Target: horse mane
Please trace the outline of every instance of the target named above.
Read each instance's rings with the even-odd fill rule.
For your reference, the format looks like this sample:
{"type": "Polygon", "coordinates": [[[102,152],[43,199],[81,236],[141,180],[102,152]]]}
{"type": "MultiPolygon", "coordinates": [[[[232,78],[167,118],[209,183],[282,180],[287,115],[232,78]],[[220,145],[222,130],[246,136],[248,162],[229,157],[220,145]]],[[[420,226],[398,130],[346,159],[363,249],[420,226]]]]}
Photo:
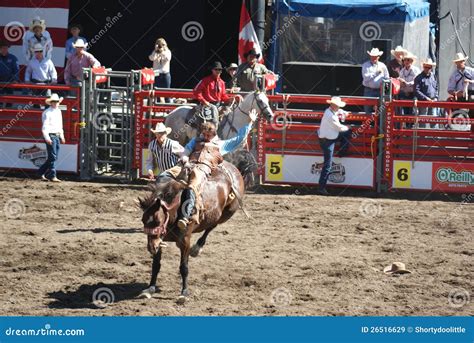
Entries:
{"type": "Polygon", "coordinates": [[[155,203],[156,199],[159,199],[169,203],[173,201],[180,191],[182,191],[186,186],[177,181],[173,179],[166,182],[154,183],[149,185],[148,188],[149,192],[143,199],[139,198],[140,206],[144,209],[151,207],[155,203]]]}

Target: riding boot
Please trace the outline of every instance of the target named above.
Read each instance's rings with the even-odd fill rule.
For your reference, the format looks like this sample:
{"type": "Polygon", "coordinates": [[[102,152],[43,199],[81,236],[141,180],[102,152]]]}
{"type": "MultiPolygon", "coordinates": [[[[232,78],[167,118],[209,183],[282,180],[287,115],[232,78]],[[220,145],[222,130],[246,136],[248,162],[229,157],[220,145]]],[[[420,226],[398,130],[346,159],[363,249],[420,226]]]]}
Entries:
{"type": "Polygon", "coordinates": [[[194,191],[190,187],[183,190],[181,198],[181,209],[179,213],[178,227],[183,230],[186,229],[192,215],[193,210],[195,206],[196,200],[196,196],[194,191]]]}

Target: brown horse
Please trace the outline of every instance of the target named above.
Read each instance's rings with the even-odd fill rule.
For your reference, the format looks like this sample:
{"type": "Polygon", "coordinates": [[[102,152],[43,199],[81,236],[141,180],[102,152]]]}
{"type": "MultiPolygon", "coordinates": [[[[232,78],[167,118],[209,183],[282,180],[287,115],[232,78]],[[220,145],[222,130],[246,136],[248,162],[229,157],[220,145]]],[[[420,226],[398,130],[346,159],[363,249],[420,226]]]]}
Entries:
{"type": "Polygon", "coordinates": [[[145,232],[148,236],[147,248],[153,257],[151,280],[148,288],[142,292],[139,296],[150,298],[156,289],[156,283],[161,264],[162,249],[159,247],[162,241],[175,242],[181,252],[180,271],[182,279],[182,289],[178,302],[183,303],[188,295],[188,264],[189,256],[197,257],[205,244],[207,236],[216,226],[229,220],[238,209],[240,200],[244,194],[244,184],[243,177],[235,166],[225,160],[212,174],[202,188],[202,197],[199,223],[192,223],[184,230],[180,230],[177,226],[178,212],[181,208],[181,195],[186,186],[172,179],[168,181],[152,186],[152,192],[144,199],[138,199],[143,212],[142,220],[145,232]],[[195,244],[191,248],[191,234],[204,232],[195,244]]]}

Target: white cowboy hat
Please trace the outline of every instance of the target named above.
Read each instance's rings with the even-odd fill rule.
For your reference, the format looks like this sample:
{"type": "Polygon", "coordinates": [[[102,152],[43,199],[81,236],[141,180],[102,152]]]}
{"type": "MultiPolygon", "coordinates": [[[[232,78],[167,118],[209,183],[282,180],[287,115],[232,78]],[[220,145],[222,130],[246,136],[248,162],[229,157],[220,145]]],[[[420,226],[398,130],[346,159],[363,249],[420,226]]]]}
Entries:
{"type": "Polygon", "coordinates": [[[59,97],[57,93],[53,93],[45,102],[49,105],[52,102],[56,102],[60,103],[62,102],[64,98],[63,97],[59,97]]]}
{"type": "Polygon", "coordinates": [[[33,18],[29,27],[29,30],[32,31],[33,31],[34,28],[38,26],[42,28],[43,32],[46,28],[46,25],[45,20],[41,19],[37,16],[38,17],[33,18]]]}
{"type": "Polygon", "coordinates": [[[433,67],[436,66],[436,63],[431,60],[431,58],[428,58],[428,59],[422,62],[422,66],[429,65],[433,67]]]}
{"type": "Polygon", "coordinates": [[[383,51],[381,51],[377,48],[373,48],[369,51],[366,52],[370,55],[368,56],[381,56],[383,53],[383,51]]]}
{"type": "Polygon", "coordinates": [[[391,50],[391,54],[394,56],[402,54],[401,55],[407,54],[405,53],[409,52],[401,46],[400,45],[398,46],[394,49],[391,50]]]}
{"type": "Polygon", "coordinates": [[[346,103],[343,101],[342,101],[340,97],[333,97],[329,100],[327,100],[325,101],[329,104],[333,104],[341,108],[346,106],[346,103]]]}
{"type": "Polygon", "coordinates": [[[455,58],[454,60],[453,58],[453,61],[454,63],[462,61],[466,61],[469,57],[468,56],[464,56],[464,54],[462,53],[456,53],[455,58]]]}
{"type": "Polygon", "coordinates": [[[411,271],[407,270],[405,264],[401,262],[393,262],[392,264],[384,268],[384,270],[383,270],[385,274],[402,274],[411,273],[411,271]]]}
{"type": "Polygon", "coordinates": [[[235,63],[231,63],[226,69],[226,70],[233,69],[237,69],[238,67],[239,66],[235,63]]]}
{"type": "Polygon", "coordinates": [[[44,48],[41,43],[35,43],[33,47],[33,52],[39,52],[37,51],[43,52],[44,50],[44,48]]]}
{"type": "Polygon", "coordinates": [[[75,40],[77,41],[71,45],[75,48],[85,48],[87,47],[87,43],[84,42],[84,40],[79,38],[79,39],[75,40]]]}
{"type": "Polygon", "coordinates": [[[403,59],[411,59],[413,61],[417,59],[417,56],[416,56],[410,52],[407,52],[403,57],[403,59]]]}
{"type": "Polygon", "coordinates": [[[156,124],[155,129],[150,129],[152,133],[156,134],[157,133],[163,133],[170,134],[172,130],[171,128],[167,127],[161,122],[156,124]]]}

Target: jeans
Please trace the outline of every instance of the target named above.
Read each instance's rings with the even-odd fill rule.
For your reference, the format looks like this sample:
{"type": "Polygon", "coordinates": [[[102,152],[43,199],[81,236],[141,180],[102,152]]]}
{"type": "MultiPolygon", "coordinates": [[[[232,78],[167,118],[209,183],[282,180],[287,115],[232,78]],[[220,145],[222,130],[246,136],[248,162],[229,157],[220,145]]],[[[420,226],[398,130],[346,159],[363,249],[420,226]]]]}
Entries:
{"type": "Polygon", "coordinates": [[[323,151],[324,161],[319,181],[319,189],[321,190],[325,189],[327,184],[331,169],[335,145],[337,141],[341,141],[341,145],[338,153],[344,153],[348,150],[350,141],[351,134],[351,130],[347,130],[349,131],[340,132],[338,137],[335,139],[320,139],[319,142],[321,147],[323,151]]]}
{"type": "MultiPolygon", "coordinates": [[[[364,87],[364,96],[367,97],[374,97],[379,98],[380,96],[380,90],[367,87],[364,87]]],[[[365,105],[364,108],[365,113],[368,115],[372,115],[373,111],[373,106],[369,106],[365,105]]]]}
{"type": "Polygon", "coordinates": [[[55,165],[57,160],[60,146],[60,137],[56,135],[49,135],[52,142],[52,145],[46,144],[48,157],[45,163],[39,168],[38,172],[40,175],[44,175],[49,179],[56,177],[56,169],[55,165]]]}
{"type": "MultiPolygon", "coordinates": [[[[171,86],[171,77],[170,73],[160,73],[159,75],[155,77],[155,81],[154,86],[160,88],[170,88],[171,86]]],[[[168,103],[170,103],[170,98],[165,98],[165,102],[168,103]]]]}
{"type": "MultiPolygon", "coordinates": [[[[0,95],[12,95],[13,93],[13,89],[5,87],[0,85],[0,95]]],[[[6,103],[1,103],[0,101],[0,108],[5,107],[11,107],[12,104],[6,103]]]]}

